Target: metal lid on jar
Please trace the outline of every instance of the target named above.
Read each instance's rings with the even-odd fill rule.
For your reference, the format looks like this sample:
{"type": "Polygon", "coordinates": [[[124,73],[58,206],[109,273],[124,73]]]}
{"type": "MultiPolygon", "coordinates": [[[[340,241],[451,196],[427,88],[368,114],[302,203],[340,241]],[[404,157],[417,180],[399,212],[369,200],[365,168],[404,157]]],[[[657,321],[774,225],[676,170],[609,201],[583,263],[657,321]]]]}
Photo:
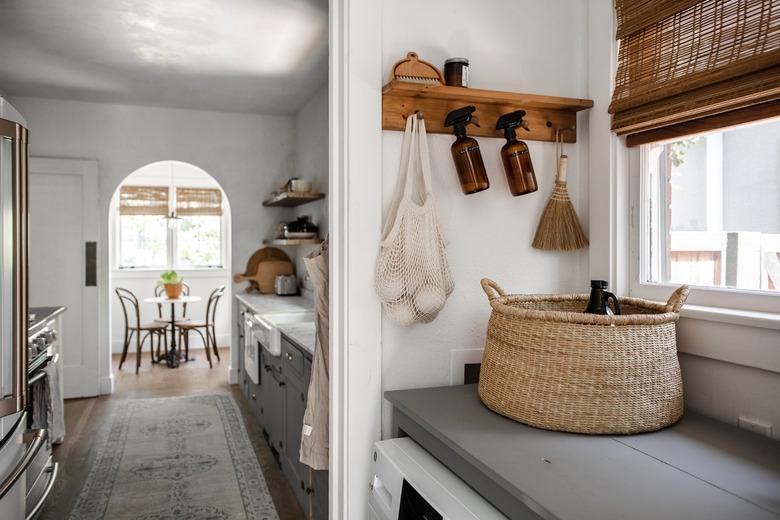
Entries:
{"type": "Polygon", "coordinates": [[[458,57],[454,57],[445,60],[445,64],[456,63],[464,64],[468,65],[469,61],[467,58],[458,57]]]}

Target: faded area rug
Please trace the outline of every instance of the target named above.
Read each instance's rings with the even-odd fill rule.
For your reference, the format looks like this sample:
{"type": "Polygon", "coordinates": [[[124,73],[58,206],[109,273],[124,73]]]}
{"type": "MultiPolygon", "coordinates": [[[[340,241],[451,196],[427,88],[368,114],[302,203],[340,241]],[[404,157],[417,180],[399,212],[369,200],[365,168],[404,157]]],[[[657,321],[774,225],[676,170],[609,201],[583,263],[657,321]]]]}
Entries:
{"type": "Polygon", "coordinates": [[[249,439],[239,410],[231,395],[228,394],[129,400],[119,404],[97,441],[90,471],[71,516],[70,520],[228,520],[278,520],[267,485],[249,439]]]}

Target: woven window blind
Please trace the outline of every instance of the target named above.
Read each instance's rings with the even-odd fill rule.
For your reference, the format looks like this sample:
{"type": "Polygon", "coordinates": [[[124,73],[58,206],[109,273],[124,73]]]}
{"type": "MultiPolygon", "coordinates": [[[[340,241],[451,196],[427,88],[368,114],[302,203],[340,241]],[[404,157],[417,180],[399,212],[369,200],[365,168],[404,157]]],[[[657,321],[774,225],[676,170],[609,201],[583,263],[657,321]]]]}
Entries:
{"type": "Polygon", "coordinates": [[[120,189],[120,215],[168,215],[168,187],[152,186],[122,186],[120,189]]]}
{"type": "Polygon", "coordinates": [[[616,0],[617,36],[620,41],[614,94],[609,109],[612,114],[612,130],[619,134],[634,134],[740,111],[744,115],[745,108],[754,107],[766,117],[767,110],[780,112],[777,108],[780,97],[780,0],[616,0]]]}
{"type": "Polygon", "coordinates": [[[222,199],[220,189],[178,187],[176,190],[176,211],[178,216],[195,215],[222,215],[222,199]]]}

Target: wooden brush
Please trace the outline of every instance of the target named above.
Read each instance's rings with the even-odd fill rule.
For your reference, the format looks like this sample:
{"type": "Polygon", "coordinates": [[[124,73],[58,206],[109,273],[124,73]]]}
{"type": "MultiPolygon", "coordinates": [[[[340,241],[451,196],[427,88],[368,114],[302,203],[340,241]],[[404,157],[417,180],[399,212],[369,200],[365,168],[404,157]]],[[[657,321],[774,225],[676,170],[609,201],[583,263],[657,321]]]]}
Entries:
{"type": "Polygon", "coordinates": [[[430,63],[420,60],[416,52],[408,52],[406,59],[398,60],[394,65],[391,70],[390,80],[398,80],[402,81],[435,85],[444,85],[444,78],[442,74],[436,67],[430,63]]]}
{"type": "MultiPolygon", "coordinates": [[[[587,247],[589,243],[583,231],[577,215],[569,196],[566,186],[566,174],[568,157],[561,154],[558,158],[555,186],[553,192],[543,211],[532,245],[535,248],[545,250],[574,250],[587,247]]],[[[558,156],[558,149],[563,145],[558,141],[559,133],[556,129],[556,156],[558,156]]]]}

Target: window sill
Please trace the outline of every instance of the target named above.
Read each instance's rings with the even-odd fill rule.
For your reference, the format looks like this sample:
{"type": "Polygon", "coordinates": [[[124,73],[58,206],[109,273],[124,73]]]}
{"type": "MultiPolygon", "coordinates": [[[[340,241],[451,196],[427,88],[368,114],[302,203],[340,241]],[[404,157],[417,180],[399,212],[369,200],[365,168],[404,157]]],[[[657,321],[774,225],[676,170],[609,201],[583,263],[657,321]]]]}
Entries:
{"type": "Polygon", "coordinates": [[[691,304],[686,304],[681,311],[681,317],[687,318],[752,327],[780,330],[780,314],[776,313],[740,310],[691,304]]]}
{"type": "MultiPolygon", "coordinates": [[[[160,273],[169,269],[163,268],[138,268],[136,269],[113,269],[110,276],[114,279],[137,279],[148,278],[151,276],[158,277],[160,273]]],[[[175,270],[185,278],[207,278],[223,276],[229,276],[229,269],[222,267],[217,268],[199,268],[177,269],[175,270]]]]}

